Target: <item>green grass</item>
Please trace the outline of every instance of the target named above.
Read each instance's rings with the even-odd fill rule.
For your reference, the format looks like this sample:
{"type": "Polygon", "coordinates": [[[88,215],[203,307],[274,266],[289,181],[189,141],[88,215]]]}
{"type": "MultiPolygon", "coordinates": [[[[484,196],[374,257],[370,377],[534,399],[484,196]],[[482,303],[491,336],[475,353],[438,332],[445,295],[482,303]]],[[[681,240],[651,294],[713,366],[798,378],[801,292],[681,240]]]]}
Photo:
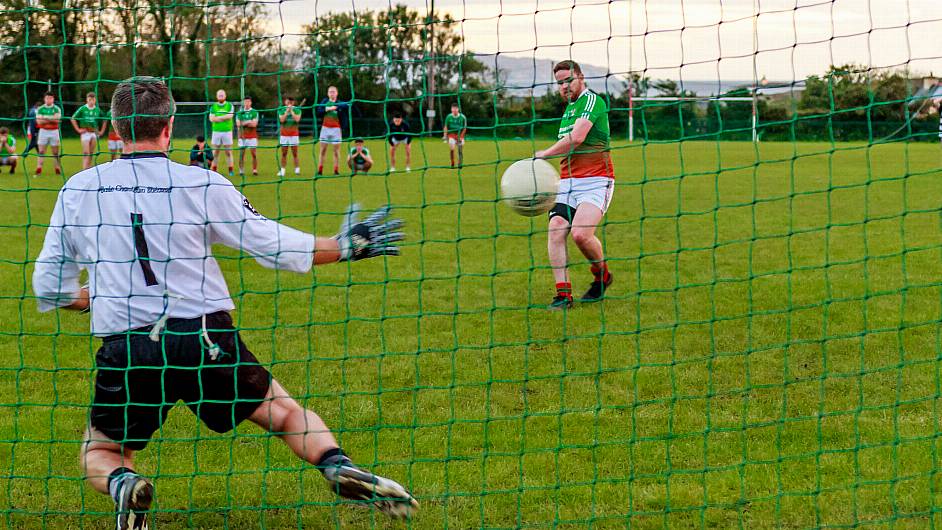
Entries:
{"type": "MultiPolygon", "coordinates": [[[[602,235],[616,281],[608,301],[561,314],[542,309],[554,294],[545,251],[545,218],[520,218],[496,201],[500,170],[535,150],[532,142],[475,140],[466,147],[467,168],[446,170],[447,148],[437,140],[415,144],[413,172],[386,174],[382,144],[371,142],[377,168],[371,175],[313,178],[313,150],[303,147],[304,177],[277,179],[273,151],[262,150],[263,176],[236,181],[260,211],[298,228],[330,236],[353,198],[370,208],[389,202],[407,222],[409,240],[398,258],[323,267],[308,275],[273,272],[228,249],[218,249],[248,345],[300,402],[322,415],[357,462],[406,483],[422,503],[422,511],[408,526],[335,501],[316,470],[300,463],[281,442],[246,424],[227,436],[210,433],[184,408],[175,409],[159,438],[137,457],[139,470],[157,478],[157,528],[203,527],[628,528],[853,526],[923,528],[940,524],[940,490],[942,257],[939,191],[940,153],[937,145],[739,143],[619,144],[614,155],[619,180],[602,235]]],[[[11,528],[102,528],[109,524],[111,502],[83,484],[77,454],[93,388],[93,356],[99,342],[89,337],[87,315],[37,314],[29,280],[61,179],[49,174],[35,179],[21,172],[0,180],[0,436],[0,519],[11,528]]],[[[588,266],[580,261],[572,269],[576,292],[588,286],[588,266]]],[[[68,174],[79,168],[78,157],[67,158],[68,174]]]]}

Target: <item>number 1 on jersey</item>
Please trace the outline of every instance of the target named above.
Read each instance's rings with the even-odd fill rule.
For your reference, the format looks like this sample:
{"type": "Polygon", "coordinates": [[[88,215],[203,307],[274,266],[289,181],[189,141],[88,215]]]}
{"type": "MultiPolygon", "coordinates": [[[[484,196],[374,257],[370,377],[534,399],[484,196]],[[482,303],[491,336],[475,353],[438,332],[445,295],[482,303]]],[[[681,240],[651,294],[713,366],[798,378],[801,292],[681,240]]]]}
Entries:
{"type": "Polygon", "coordinates": [[[143,272],[147,286],[152,286],[158,284],[156,277],[152,269],[150,261],[149,252],[143,229],[143,217],[141,213],[134,213],[130,213],[132,226],[134,243],[139,263],[143,272]]]}

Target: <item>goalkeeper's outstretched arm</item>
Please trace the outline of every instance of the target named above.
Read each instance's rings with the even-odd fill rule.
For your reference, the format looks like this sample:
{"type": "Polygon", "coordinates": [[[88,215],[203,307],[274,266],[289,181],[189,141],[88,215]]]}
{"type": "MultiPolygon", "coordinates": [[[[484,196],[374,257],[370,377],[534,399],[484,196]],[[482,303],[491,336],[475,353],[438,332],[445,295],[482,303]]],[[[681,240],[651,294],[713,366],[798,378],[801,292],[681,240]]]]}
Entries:
{"type": "Polygon", "coordinates": [[[404,224],[398,219],[388,219],[390,207],[381,208],[362,220],[358,221],[359,205],[353,205],[347,211],[339,231],[334,237],[316,237],[264,217],[251,204],[233,185],[222,177],[218,177],[219,182],[214,182],[209,188],[207,219],[211,227],[212,241],[250,253],[257,262],[265,267],[303,273],[309,271],[311,266],[342,261],[354,261],[384,255],[398,255],[400,251],[396,243],[404,239],[404,234],[398,231],[404,224]]]}
{"type": "Polygon", "coordinates": [[[354,204],[348,210],[338,234],[332,237],[316,237],[315,242],[313,265],[318,265],[343,261],[354,261],[384,255],[399,255],[400,249],[394,244],[404,239],[404,234],[397,231],[404,225],[400,219],[387,219],[391,209],[387,206],[379,209],[362,221],[358,221],[359,205],[354,204]]]}

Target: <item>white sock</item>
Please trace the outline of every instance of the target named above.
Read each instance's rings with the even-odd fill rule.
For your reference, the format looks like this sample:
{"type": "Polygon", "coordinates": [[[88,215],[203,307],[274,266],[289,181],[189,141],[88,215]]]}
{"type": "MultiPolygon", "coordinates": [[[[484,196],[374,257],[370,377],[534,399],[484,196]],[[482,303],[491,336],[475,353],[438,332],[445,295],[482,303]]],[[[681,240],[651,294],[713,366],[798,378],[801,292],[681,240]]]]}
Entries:
{"type": "Polygon", "coordinates": [[[124,483],[126,479],[134,475],[133,473],[124,473],[109,482],[109,492],[112,497],[117,503],[119,499],[118,495],[120,491],[121,487],[124,483]]]}

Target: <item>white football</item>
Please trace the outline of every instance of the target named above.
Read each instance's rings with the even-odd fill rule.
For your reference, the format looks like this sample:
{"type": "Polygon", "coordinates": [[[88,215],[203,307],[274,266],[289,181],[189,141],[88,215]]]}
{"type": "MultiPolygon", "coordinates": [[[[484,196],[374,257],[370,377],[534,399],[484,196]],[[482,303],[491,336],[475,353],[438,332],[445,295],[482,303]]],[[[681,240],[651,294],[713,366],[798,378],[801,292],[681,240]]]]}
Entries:
{"type": "Polygon", "coordinates": [[[506,205],[521,215],[532,217],[548,212],[554,205],[559,184],[559,175],[554,166],[545,160],[529,158],[514,163],[506,169],[502,176],[501,185],[502,199],[506,205]]]}

